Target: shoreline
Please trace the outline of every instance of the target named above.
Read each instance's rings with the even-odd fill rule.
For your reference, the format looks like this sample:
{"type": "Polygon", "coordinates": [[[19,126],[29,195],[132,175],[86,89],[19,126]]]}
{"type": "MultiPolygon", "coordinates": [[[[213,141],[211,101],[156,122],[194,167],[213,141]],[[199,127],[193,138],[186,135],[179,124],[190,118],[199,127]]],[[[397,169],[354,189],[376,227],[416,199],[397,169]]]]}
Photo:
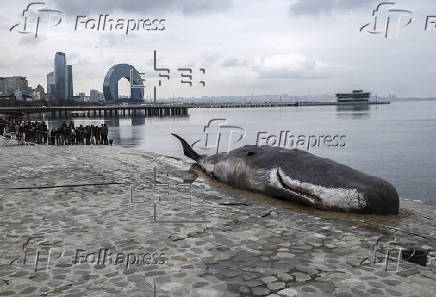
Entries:
{"type": "MultiPolygon", "coordinates": [[[[426,267],[401,260],[398,271],[385,271],[383,263],[360,263],[372,254],[371,247],[382,237],[394,232],[386,226],[397,229],[397,244],[436,249],[436,209],[432,206],[401,199],[402,214],[397,217],[366,216],[317,211],[241,190],[236,190],[212,180],[185,160],[114,146],[9,146],[0,148],[5,157],[0,160],[0,187],[26,187],[117,182],[134,184],[132,198],[129,186],[113,185],[97,185],[88,187],[2,190],[0,196],[2,203],[0,226],[2,230],[0,244],[3,253],[0,264],[0,296],[41,296],[117,296],[125,293],[129,296],[143,296],[156,286],[159,296],[340,296],[429,296],[436,291],[436,262],[426,267]],[[165,264],[132,265],[127,269],[122,265],[113,265],[108,262],[75,264],[70,261],[78,249],[93,252],[105,248],[126,254],[165,253],[165,264]],[[47,249],[33,242],[31,263],[35,262],[35,250],[41,250],[40,271],[35,272],[33,266],[23,262],[23,243],[31,236],[42,236],[56,252],[63,251],[63,256],[47,261],[47,249]],[[153,188],[153,169],[157,167],[156,181],[168,185],[153,188]]],[[[391,262],[390,269],[395,270],[397,264],[391,262]]],[[[380,247],[380,256],[386,250],[380,247]]]]}

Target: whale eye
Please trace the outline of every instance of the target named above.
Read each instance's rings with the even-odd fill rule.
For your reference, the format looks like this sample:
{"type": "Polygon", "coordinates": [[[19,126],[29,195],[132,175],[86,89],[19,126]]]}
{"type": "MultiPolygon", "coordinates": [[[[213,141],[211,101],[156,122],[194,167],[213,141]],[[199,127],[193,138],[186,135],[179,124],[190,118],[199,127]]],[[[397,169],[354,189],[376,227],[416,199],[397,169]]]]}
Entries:
{"type": "Polygon", "coordinates": [[[251,156],[255,154],[255,152],[249,151],[249,153],[248,151],[246,155],[248,156],[251,156]]]}

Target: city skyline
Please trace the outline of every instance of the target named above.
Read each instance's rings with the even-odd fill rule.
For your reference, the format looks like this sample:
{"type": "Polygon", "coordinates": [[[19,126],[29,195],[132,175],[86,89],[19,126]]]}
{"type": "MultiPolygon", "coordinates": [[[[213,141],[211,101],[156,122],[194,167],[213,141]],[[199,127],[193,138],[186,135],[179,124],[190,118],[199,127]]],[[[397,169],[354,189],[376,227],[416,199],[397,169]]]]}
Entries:
{"type": "MultiPolygon", "coordinates": [[[[436,30],[424,30],[426,16],[436,13],[436,4],[426,0],[417,3],[409,0],[398,2],[398,7],[413,11],[414,23],[400,30],[398,38],[387,39],[382,36],[358,31],[362,26],[372,21],[372,13],[379,1],[324,1],[315,5],[304,1],[274,0],[266,4],[230,1],[211,1],[199,8],[187,2],[172,1],[166,4],[136,1],[120,7],[117,1],[109,1],[86,6],[80,0],[73,3],[57,1],[48,1],[46,6],[63,12],[62,23],[47,32],[42,31],[38,38],[3,29],[0,34],[7,42],[2,46],[5,54],[13,58],[0,62],[0,76],[21,75],[27,77],[31,86],[44,85],[54,52],[65,52],[69,58],[69,64],[74,66],[74,81],[75,93],[88,93],[92,89],[103,92],[103,79],[112,65],[123,63],[131,64],[140,72],[146,72],[145,79],[154,79],[156,75],[153,70],[153,51],[158,50],[160,65],[172,69],[172,79],[157,90],[160,98],[243,95],[251,93],[258,94],[290,94],[294,95],[329,94],[357,89],[364,89],[380,95],[396,94],[400,97],[436,97],[436,91],[433,87],[436,64],[432,58],[436,30]],[[136,19],[146,16],[166,19],[166,30],[155,32],[133,32],[126,35],[119,32],[72,31],[77,15],[98,16],[102,9],[113,16],[136,19]],[[179,67],[206,68],[206,87],[190,88],[176,84],[179,74],[174,70],[179,67]]],[[[25,1],[5,1],[3,12],[8,12],[0,22],[6,28],[20,21],[20,12],[29,3],[25,1]]],[[[120,80],[120,95],[125,95],[128,89],[128,80],[120,80]]],[[[144,97],[149,98],[152,94],[152,87],[146,85],[144,97]]]]}

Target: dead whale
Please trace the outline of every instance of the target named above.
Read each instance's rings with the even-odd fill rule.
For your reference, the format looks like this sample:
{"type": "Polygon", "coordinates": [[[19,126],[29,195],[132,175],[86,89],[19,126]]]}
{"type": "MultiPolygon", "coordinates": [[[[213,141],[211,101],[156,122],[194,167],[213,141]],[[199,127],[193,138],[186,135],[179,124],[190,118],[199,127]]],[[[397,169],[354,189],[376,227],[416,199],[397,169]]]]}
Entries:
{"type": "Polygon", "coordinates": [[[186,141],[176,134],[171,134],[181,141],[185,155],[198,163],[202,169],[220,181],[236,188],[263,193],[269,196],[285,199],[319,209],[370,214],[381,214],[386,215],[399,213],[399,196],[394,186],[380,178],[366,174],[326,158],[322,158],[302,150],[281,148],[277,147],[248,145],[235,149],[228,153],[220,153],[209,156],[201,155],[194,151],[186,141]]]}

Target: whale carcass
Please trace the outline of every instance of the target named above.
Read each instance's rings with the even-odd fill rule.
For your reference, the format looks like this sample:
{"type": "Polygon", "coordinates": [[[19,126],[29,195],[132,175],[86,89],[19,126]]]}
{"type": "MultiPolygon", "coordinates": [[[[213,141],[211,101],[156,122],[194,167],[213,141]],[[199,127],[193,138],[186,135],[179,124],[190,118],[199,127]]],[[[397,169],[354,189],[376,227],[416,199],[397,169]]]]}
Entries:
{"type": "Polygon", "coordinates": [[[220,153],[209,156],[201,155],[194,151],[186,141],[176,134],[171,134],[181,141],[185,155],[198,163],[203,170],[218,180],[236,188],[262,193],[274,197],[285,199],[319,209],[370,214],[399,214],[399,196],[394,186],[379,177],[371,176],[329,159],[319,157],[308,152],[296,149],[287,149],[278,147],[247,145],[233,150],[228,153],[220,153]]]}

